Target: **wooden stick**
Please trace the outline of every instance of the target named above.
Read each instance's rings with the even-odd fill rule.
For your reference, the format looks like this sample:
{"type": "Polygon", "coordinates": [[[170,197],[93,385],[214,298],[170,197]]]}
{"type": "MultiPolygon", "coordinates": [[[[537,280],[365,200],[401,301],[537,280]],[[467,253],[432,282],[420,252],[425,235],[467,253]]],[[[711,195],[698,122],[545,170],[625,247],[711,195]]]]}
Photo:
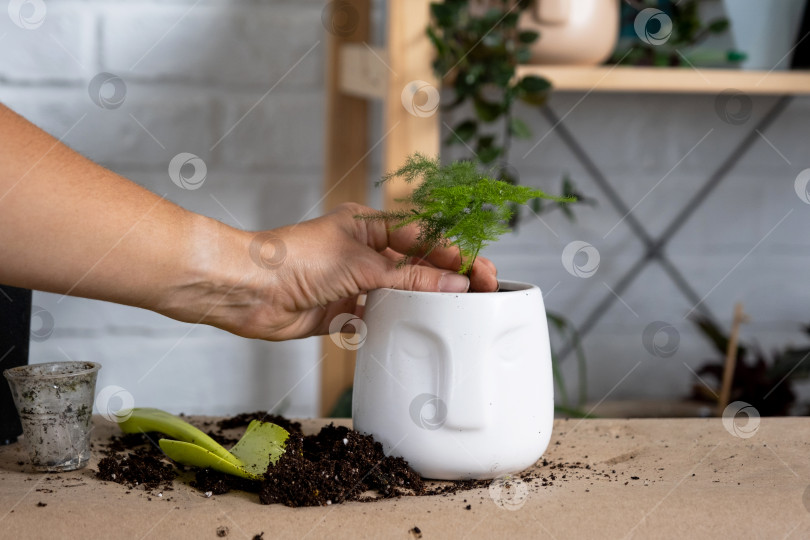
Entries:
{"type": "Polygon", "coordinates": [[[744,312],[742,303],[738,302],[735,306],[731,332],[727,348],[721,391],[718,401],[717,412],[717,416],[722,416],[724,410],[729,403],[736,364],[737,359],[739,331],[742,323],[748,322],[749,318],[744,312]]]}

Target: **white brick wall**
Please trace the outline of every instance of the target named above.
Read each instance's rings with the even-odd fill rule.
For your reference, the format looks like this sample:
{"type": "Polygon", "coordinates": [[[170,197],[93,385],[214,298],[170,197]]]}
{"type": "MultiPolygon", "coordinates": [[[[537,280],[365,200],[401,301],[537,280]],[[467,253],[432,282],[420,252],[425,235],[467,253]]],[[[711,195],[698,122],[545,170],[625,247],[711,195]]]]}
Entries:
{"type": "MultiPolygon", "coordinates": [[[[767,351],[790,344],[807,344],[799,325],[810,322],[810,288],[806,280],[810,259],[810,207],[797,197],[793,186],[798,172],[810,166],[807,150],[810,99],[798,97],[764,135],[785,158],[781,157],[762,137],[666,247],[669,257],[711,309],[728,326],[735,301],[742,301],[753,322],[742,327],[742,339],[759,343],[767,351]]],[[[729,126],[714,113],[714,96],[638,95],[591,94],[577,106],[582,94],[554,94],[550,104],[560,117],[569,113],[564,122],[609,179],[629,207],[655,237],[662,232],[689,199],[776,100],[772,97],[755,97],[752,118],[742,126],[729,126]],[[675,167],[705,134],[707,138],[675,167]]],[[[553,131],[525,160],[524,153],[552,127],[536,111],[519,109],[534,131],[535,140],[515,143],[510,161],[520,171],[522,182],[556,190],[563,172],[569,173],[583,193],[598,199],[598,207],[578,209],[576,223],[568,223],[560,213],[542,217],[549,227],[534,219],[485,253],[498,263],[501,275],[537,283],[548,292],[547,306],[579,324],[608,291],[644,251],[625,221],[606,235],[622,219],[553,131]],[[562,267],[561,250],[572,240],[586,240],[598,249],[602,260],[595,275],[585,280],[571,275],[562,267]]],[[[683,298],[657,262],[647,267],[625,293],[617,300],[584,341],[588,361],[589,397],[596,402],[610,392],[610,398],[685,396],[694,378],[690,371],[716,355],[685,317],[693,306],[683,298]],[[664,359],[648,354],[640,340],[645,327],[657,319],[672,324],[680,332],[680,347],[674,356],[664,359]],[[632,368],[632,374],[615,387],[632,368]]],[[[572,389],[576,381],[576,363],[570,357],[563,370],[572,389]]],[[[804,384],[803,399],[810,397],[804,384]]]]}
{"type": "MultiPolygon", "coordinates": [[[[185,207],[239,227],[254,229],[274,227],[320,214],[325,33],[320,20],[324,1],[202,2],[181,1],[166,3],[143,0],[135,2],[95,1],[48,1],[46,17],[37,29],[25,30],[14,25],[4,9],[0,17],[0,100],[85,155],[185,207]],[[170,159],[180,152],[193,152],[206,162],[208,173],[202,188],[188,192],[174,185],[166,172],[170,159]],[[90,80],[100,72],[109,72],[123,79],[127,92],[120,107],[105,109],[94,104],[88,91],[90,80]]],[[[209,327],[194,327],[143,310],[94,301],[36,293],[33,301],[48,310],[54,318],[54,332],[47,340],[32,343],[32,360],[85,359],[102,363],[98,388],[115,383],[133,393],[137,404],[161,407],[177,412],[228,413],[271,407],[300,417],[317,414],[319,342],[314,340],[271,343],[242,339],[209,327]]]]}
{"type": "MultiPolygon", "coordinates": [[[[276,226],[319,214],[323,146],[323,73],[326,41],[320,19],[324,0],[229,1],[51,1],[42,25],[34,30],[20,29],[0,11],[0,99],[87,156],[186,207],[237,226],[253,229],[276,226]],[[207,162],[208,175],[203,188],[186,192],[171,183],[166,172],[169,160],[179,152],[193,152],[207,162]],[[126,82],[126,98],[120,107],[106,110],[93,104],[88,93],[89,80],[106,70],[126,82]]],[[[227,413],[276,405],[295,415],[316,414],[318,342],[313,340],[273,344],[241,339],[208,327],[193,327],[145,311],[93,301],[37,293],[34,301],[52,313],[56,325],[50,339],[32,345],[34,361],[73,357],[102,362],[100,385],[114,384],[127,388],[140,404],[188,412],[227,413]]],[[[742,300],[754,321],[743,328],[743,336],[767,347],[802,341],[796,325],[810,321],[810,291],[806,277],[810,254],[810,209],[792,191],[797,172],[810,166],[807,150],[810,99],[799,99],[765,135],[790,164],[761,139],[668,246],[669,256],[718,316],[729,318],[734,301],[742,300]],[[792,209],[792,213],[765,240],[761,239],[792,209]]],[[[753,116],[744,126],[729,126],[716,116],[713,96],[635,95],[590,95],[580,103],[581,94],[554,94],[551,105],[564,120],[629,205],[657,236],[689,197],[775,100],[755,97],[753,116]],[[641,199],[708,132],[707,138],[641,203],[641,199]]],[[[547,306],[579,324],[643,251],[625,222],[604,236],[621,218],[553,132],[525,159],[521,158],[534,142],[515,142],[511,158],[525,182],[556,190],[562,173],[569,172],[583,192],[599,200],[597,208],[579,208],[574,225],[557,213],[529,222],[486,253],[499,264],[501,276],[538,283],[547,293],[547,306]],[[600,250],[601,266],[590,280],[573,277],[561,266],[561,250],[572,240],[586,240],[600,250]]],[[[648,267],[609,312],[586,339],[591,398],[649,397],[685,395],[693,378],[686,365],[695,368],[712,352],[684,317],[690,308],[657,263],[648,267]],[[667,359],[651,357],[641,344],[641,332],[655,319],[672,323],[682,337],[677,354],[667,359]],[[633,368],[632,374],[613,388],[633,368]]],[[[552,127],[535,110],[519,109],[539,139],[552,127]]],[[[563,365],[571,387],[576,381],[575,361],[563,365]]],[[[373,169],[379,168],[379,151],[372,155],[373,169]]]]}

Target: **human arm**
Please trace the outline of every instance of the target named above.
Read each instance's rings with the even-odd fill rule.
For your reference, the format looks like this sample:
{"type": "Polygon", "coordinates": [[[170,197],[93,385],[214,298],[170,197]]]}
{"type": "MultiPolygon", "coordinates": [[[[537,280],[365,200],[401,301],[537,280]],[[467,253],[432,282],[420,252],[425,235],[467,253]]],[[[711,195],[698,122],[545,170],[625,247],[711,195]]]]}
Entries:
{"type": "MultiPolygon", "coordinates": [[[[435,291],[453,279],[462,281],[455,291],[466,288],[464,279],[451,272],[458,267],[458,252],[451,248],[437,250],[428,257],[429,265],[396,266],[397,254],[406,252],[415,239],[414,229],[390,231],[384,223],[354,219],[354,215],[365,210],[357,205],[344,205],[322,218],[261,233],[242,231],[186,210],[87,160],[0,104],[0,283],[121,303],[149,309],[186,322],[210,324],[244,336],[276,340],[327,333],[330,320],[340,312],[357,312],[357,294],[382,286],[435,291]],[[284,260],[271,260],[279,245],[284,245],[284,260]]],[[[494,290],[497,286],[494,266],[483,258],[473,269],[472,280],[475,290],[494,290]]]]}

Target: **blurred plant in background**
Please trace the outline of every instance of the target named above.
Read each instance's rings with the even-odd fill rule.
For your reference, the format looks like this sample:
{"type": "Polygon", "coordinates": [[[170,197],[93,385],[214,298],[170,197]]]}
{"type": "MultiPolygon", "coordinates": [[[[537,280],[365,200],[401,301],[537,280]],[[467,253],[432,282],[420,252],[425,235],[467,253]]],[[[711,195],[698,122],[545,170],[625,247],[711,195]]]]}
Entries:
{"type": "MultiPolygon", "coordinates": [[[[508,164],[512,138],[527,139],[532,138],[532,131],[523,120],[514,114],[513,107],[519,101],[538,108],[546,104],[552,86],[547,79],[533,75],[517,76],[517,66],[530,58],[529,46],[540,37],[536,31],[521,30],[518,24],[521,14],[533,4],[531,0],[447,0],[430,4],[434,22],[426,30],[436,52],[433,66],[435,74],[454,94],[453,100],[444,108],[448,112],[470,103],[474,117],[457,120],[444,142],[447,146],[462,145],[470,152],[469,158],[496,170],[499,180],[519,185],[518,170],[508,164]]],[[[574,216],[569,204],[537,198],[529,202],[529,208],[536,214],[559,208],[571,220],[574,216]]],[[[564,175],[559,192],[576,197],[578,204],[593,204],[592,200],[579,193],[568,176],[564,175]]],[[[509,226],[515,227],[520,220],[520,209],[516,206],[509,226]]]]}
{"type": "Polygon", "coordinates": [[[733,66],[746,59],[746,55],[733,49],[724,51],[698,48],[711,36],[718,36],[726,34],[730,26],[729,20],[723,16],[704,22],[701,17],[700,8],[701,0],[683,0],[676,2],[669,0],[626,0],[622,7],[622,15],[623,35],[634,37],[629,46],[619,47],[612,58],[613,62],[628,65],[672,67],[677,66],[733,66]]]}
{"type": "MultiPolygon", "coordinates": [[[[801,348],[789,347],[773,351],[769,357],[755,345],[747,345],[740,343],[737,348],[737,356],[733,379],[730,401],[742,401],[754,406],[761,416],[783,416],[793,413],[810,414],[810,407],[807,403],[799,405],[805,410],[793,410],[796,403],[796,395],[793,389],[793,383],[798,380],[810,378],[810,345],[801,348]]],[[[714,347],[720,356],[717,360],[706,363],[697,372],[698,376],[708,376],[716,380],[716,388],[720,389],[729,342],[729,338],[721,329],[705,318],[698,318],[694,322],[704,336],[714,347]]],[[[695,400],[717,403],[717,398],[714,391],[697,381],[693,386],[692,396],[695,400]]],[[[810,335],[810,324],[804,327],[805,334],[810,335]]]]}

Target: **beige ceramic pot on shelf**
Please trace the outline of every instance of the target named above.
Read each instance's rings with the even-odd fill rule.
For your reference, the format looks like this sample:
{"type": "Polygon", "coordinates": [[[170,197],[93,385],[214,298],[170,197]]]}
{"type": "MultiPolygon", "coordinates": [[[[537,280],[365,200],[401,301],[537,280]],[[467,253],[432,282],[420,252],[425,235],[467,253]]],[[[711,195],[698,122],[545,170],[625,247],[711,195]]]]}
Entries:
{"type": "MultiPolygon", "coordinates": [[[[619,0],[534,0],[533,5],[523,13],[519,23],[520,29],[540,32],[540,38],[531,45],[531,64],[582,65],[598,65],[607,60],[615,48],[619,32],[620,5],[619,0]]],[[[490,7],[501,7],[502,3],[489,0],[471,0],[469,9],[471,14],[480,16],[490,7]]]]}
{"type": "MultiPolygon", "coordinates": [[[[540,38],[531,45],[531,63],[551,65],[597,65],[606,61],[614,50],[619,36],[620,0],[534,0],[533,5],[523,13],[518,26],[524,30],[532,30],[540,33],[540,38]]],[[[492,7],[502,7],[502,3],[491,0],[470,0],[470,14],[480,16],[492,7]]]]}
{"type": "Polygon", "coordinates": [[[531,47],[531,64],[589,65],[597,65],[607,61],[615,48],[619,32],[620,0],[535,0],[533,6],[523,14],[519,24],[522,29],[540,32],[540,37],[531,47]]]}

